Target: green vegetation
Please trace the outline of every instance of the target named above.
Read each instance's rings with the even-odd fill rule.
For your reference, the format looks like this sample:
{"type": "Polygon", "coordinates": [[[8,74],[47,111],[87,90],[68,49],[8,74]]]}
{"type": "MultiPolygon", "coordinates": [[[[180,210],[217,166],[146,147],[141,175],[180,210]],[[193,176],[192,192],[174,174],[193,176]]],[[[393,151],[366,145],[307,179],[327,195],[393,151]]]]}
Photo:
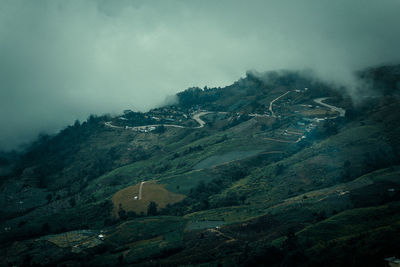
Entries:
{"type": "Polygon", "coordinates": [[[367,99],[355,106],[350,97],[343,95],[330,86],[292,72],[248,73],[246,77],[225,88],[191,88],[178,94],[178,103],[141,113],[127,110],[120,116],[91,116],[83,123],[77,122],[53,136],[42,135],[22,153],[0,153],[1,186],[0,191],[0,265],[27,265],[37,263],[65,265],[105,266],[122,265],[146,265],[260,266],[385,266],[384,257],[399,256],[400,202],[400,96],[396,85],[400,80],[397,67],[371,69],[359,73],[360,77],[369,81],[381,96],[367,99]],[[346,115],[341,117],[334,111],[316,104],[313,100],[322,97],[329,97],[325,102],[346,109],[346,115]],[[206,123],[202,128],[194,115],[204,110],[210,112],[200,118],[206,123]],[[273,117],[268,106],[274,99],[273,110],[273,117]],[[149,128],[131,128],[145,125],[149,128]]]}

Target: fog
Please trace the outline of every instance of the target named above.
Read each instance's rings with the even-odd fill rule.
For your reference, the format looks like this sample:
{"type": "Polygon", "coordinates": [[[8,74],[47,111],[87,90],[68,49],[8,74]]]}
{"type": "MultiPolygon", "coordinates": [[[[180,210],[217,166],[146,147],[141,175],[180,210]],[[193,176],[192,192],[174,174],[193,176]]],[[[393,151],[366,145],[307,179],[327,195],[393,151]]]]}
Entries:
{"type": "Polygon", "coordinates": [[[369,0],[239,1],[209,1],[205,0],[191,1],[33,1],[1,0],[0,8],[0,149],[13,149],[31,140],[40,132],[54,133],[77,119],[84,120],[91,114],[118,113],[125,109],[144,111],[162,104],[166,97],[191,86],[210,87],[227,85],[243,76],[247,70],[264,71],[278,69],[312,69],[318,77],[327,81],[354,87],[353,71],[367,66],[400,61],[400,31],[400,0],[369,0]]]}

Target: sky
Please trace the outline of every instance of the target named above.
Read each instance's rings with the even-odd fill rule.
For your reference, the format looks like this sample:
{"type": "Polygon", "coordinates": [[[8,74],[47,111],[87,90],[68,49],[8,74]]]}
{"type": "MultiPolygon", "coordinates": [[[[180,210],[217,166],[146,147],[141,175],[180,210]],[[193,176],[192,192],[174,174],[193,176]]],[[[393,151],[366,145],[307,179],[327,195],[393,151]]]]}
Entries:
{"type": "Polygon", "coordinates": [[[301,1],[275,0],[228,0],[169,0],[151,1],[100,0],[40,1],[1,0],[0,8],[0,149],[14,149],[32,140],[40,133],[54,133],[78,119],[83,121],[91,114],[119,114],[125,109],[144,111],[163,104],[166,97],[193,86],[205,87],[225,86],[244,76],[247,70],[264,71],[282,69],[311,69],[319,78],[329,82],[347,85],[350,89],[354,84],[353,71],[373,65],[400,62],[400,30],[400,0],[305,0],[301,1]]]}

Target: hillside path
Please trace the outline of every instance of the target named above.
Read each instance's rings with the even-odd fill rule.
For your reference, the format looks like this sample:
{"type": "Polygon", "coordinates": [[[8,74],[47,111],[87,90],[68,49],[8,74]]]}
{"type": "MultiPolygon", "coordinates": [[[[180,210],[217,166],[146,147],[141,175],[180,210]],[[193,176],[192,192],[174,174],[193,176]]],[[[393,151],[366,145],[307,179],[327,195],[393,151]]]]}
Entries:
{"type": "Polygon", "coordinates": [[[142,198],[142,190],[144,183],[147,183],[144,181],[142,182],[141,183],[139,189],[139,194],[138,199],[141,200],[142,198]]]}

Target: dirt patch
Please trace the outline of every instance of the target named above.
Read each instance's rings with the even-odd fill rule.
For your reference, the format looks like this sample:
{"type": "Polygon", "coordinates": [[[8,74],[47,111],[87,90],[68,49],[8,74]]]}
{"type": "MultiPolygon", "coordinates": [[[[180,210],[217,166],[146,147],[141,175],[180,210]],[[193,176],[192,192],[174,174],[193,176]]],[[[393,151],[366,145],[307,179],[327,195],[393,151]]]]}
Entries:
{"type": "Polygon", "coordinates": [[[157,203],[158,209],[162,209],[168,204],[172,204],[180,201],[186,196],[174,193],[166,190],[164,185],[158,184],[155,182],[145,182],[142,186],[141,199],[139,199],[139,193],[140,183],[132,186],[127,187],[115,193],[112,199],[113,205],[114,203],[113,216],[117,219],[120,205],[126,212],[134,211],[138,214],[142,213],[142,212],[146,214],[148,206],[151,201],[157,203]]]}

